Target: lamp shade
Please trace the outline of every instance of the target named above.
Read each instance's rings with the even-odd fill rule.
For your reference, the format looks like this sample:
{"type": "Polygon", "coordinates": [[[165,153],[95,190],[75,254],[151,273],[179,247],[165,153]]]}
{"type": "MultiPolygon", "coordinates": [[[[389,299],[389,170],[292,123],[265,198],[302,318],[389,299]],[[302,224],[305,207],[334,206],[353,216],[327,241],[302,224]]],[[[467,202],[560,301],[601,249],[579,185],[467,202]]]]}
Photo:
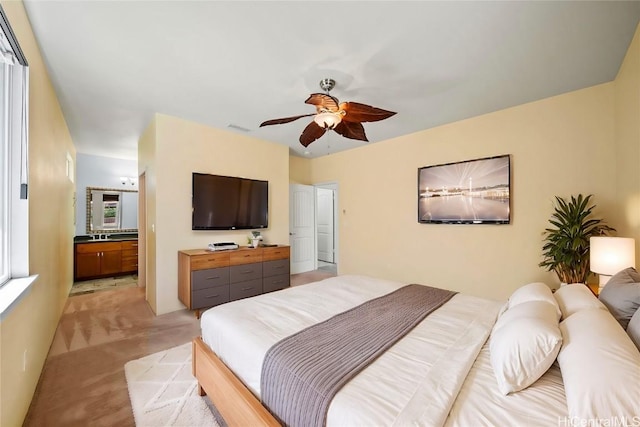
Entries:
{"type": "Polygon", "coordinates": [[[340,114],[331,112],[323,112],[315,115],[314,120],[318,126],[324,128],[333,129],[340,123],[342,118],[340,114]]]}
{"type": "Polygon", "coordinates": [[[610,237],[590,237],[590,268],[592,272],[602,275],[611,276],[628,267],[635,267],[635,240],[632,238],[610,237]]]}

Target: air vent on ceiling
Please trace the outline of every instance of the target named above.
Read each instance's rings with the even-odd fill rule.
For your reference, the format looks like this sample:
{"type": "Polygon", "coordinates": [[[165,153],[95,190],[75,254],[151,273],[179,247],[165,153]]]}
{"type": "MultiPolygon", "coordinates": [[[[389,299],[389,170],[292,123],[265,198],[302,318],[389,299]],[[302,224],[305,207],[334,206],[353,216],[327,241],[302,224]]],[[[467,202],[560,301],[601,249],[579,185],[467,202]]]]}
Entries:
{"type": "Polygon", "coordinates": [[[231,128],[235,130],[241,131],[247,133],[245,132],[250,132],[251,130],[247,128],[237,125],[233,124],[229,124],[228,127],[229,128],[231,128]]]}

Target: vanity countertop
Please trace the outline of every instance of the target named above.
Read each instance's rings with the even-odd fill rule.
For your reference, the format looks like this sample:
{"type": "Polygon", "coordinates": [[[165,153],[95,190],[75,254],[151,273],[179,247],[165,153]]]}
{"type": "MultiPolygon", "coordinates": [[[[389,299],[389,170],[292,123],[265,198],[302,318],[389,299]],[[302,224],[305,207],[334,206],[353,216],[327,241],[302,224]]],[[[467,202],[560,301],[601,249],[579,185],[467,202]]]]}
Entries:
{"type": "Polygon", "coordinates": [[[112,235],[105,239],[92,239],[92,236],[85,235],[87,236],[74,236],[74,243],[92,243],[111,242],[139,240],[137,235],[112,235]]]}

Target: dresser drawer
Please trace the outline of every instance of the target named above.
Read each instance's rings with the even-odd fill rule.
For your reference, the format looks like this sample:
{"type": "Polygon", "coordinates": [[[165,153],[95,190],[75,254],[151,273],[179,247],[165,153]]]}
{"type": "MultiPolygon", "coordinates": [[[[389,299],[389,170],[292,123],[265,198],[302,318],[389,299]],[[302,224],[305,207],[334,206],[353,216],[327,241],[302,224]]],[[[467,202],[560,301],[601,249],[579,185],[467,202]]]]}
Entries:
{"type": "Polygon", "coordinates": [[[229,253],[216,253],[212,252],[207,254],[202,255],[192,256],[190,262],[191,270],[201,270],[222,267],[227,267],[229,264],[229,253]]]}
{"type": "Polygon", "coordinates": [[[262,248],[257,248],[255,249],[243,249],[236,251],[230,252],[230,266],[254,263],[258,263],[262,262],[262,248]]]}
{"type": "Polygon", "coordinates": [[[258,295],[262,293],[262,278],[257,278],[259,279],[255,279],[237,283],[232,283],[230,286],[230,299],[231,301],[239,299],[244,298],[250,297],[258,295]]]}
{"type": "Polygon", "coordinates": [[[253,263],[255,264],[236,265],[230,267],[230,282],[233,283],[262,278],[262,263],[253,263]]]}
{"type": "Polygon", "coordinates": [[[290,286],[290,276],[287,272],[287,274],[277,275],[279,276],[265,277],[263,280],[263,292],[269,292],[279,290],[290,286]]]}
{"type": "Polygon", "coordinates": [[[289,274],[290,270],[289,269],[290,264],[289,259],[280,259],[282,260],[267,261],[263,263],[263,277],[268,277],[285,274],[289,274]]]}
{"type": "Polygon", "coordinates": [[[290,247],[286,246],[279,246],[277,247],[267,247],[263,248],[263,261],[267,261],[285,259],[290,259],[290,247]]]}
{"type": "Polygon", "coordinates": [[[191,287],[192,291],[204,289],[224,285],[228,285],[229,281],[229,267],[223,267],[221,268],[217,268],[193,271],[191,274],[191,281],[192,279],[191,287]]]}
{"type": "Polygon", "coordinates": [[[123,241],[121,242],[121,246],[123,250],[134,250],[137,254],[138,246],[138,241],[136,240],[133,240],[129,241],[123,241]]]}
{"type": "Polygon", "coordinates": [[[197,309],[211,307],[231,301],[230,300],[229,285],[220,286],[206,289],[192,291],[191,305],[191,309],[197,309]]]}
{"type": "Polygon", "coordinates": [[[86,243],[76,244],[76,253],[94,253],[112,251],[121,251],[121,242],[96,242],[94,243],[86,243]]]}
{"type": "Polygon", "coordinates": [[[135,259],[125,260],[123,258],[121,265],[122,272],[134,272],[138,270],[138,262],[136,257],[135,259]]]}
{"type": "Polygon", "coordinates": [[[122,253],[123,258],[129,257],[136,258],[137,258],[138,255],[138,251],[134,249],[130,249],[124,250],[123,248],[122,253]]]}

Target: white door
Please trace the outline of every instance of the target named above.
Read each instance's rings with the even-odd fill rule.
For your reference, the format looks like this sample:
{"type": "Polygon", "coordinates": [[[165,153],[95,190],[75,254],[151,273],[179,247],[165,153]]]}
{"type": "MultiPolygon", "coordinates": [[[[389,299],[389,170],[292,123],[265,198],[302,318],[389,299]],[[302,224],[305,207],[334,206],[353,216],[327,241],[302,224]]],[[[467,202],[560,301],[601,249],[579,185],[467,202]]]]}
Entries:
{"type": "Polygon", "coordinates": [[[291,260],[291,274],[296,274],[309,271],[316,269],[315,215],[315,187],[297,184],[290,184],[290,238],[291,260]]]}
{"type": "Polygon", "coordinates": [[[317,221],[318,255],[318,260],[333,263],[334,261],[334,243],[333,239],[334,221],[334,190],[322,188],[317,188],[317,221]]]}

